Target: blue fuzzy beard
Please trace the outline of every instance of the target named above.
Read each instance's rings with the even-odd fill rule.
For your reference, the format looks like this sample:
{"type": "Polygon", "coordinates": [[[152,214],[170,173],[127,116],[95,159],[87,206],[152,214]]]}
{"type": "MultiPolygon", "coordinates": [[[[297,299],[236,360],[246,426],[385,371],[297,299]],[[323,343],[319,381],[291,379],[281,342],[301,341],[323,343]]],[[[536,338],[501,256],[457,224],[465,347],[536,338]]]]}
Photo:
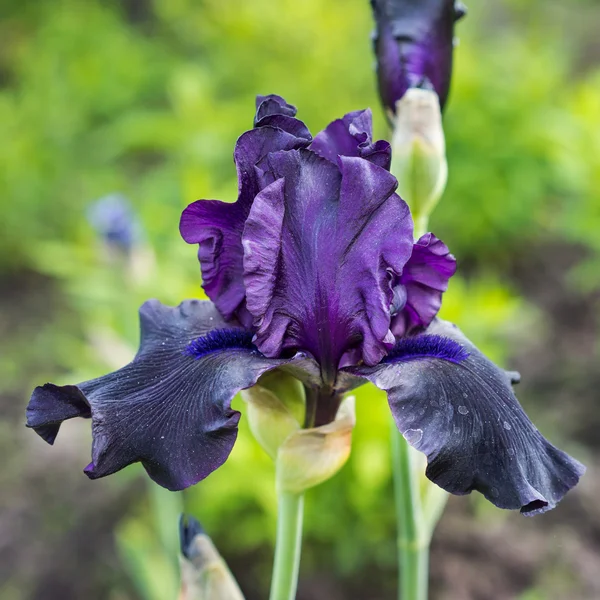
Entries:
{"type": "Polygon", "coordinates": [[[242,329],[217,329],[210,332],[203,336],[191,341],[187,346],[184,353],[196,359],[200,358],[209,353],[220,350],[236,348],[252,350],[256,350],[256,346],[252,343],[253,333],[242,329]]]}
{"type": "Polygon", "coordinates": [[[437,358],[455,363],[459,363],[466,359],[470,354],[461,344],[449,338],[438,335],[418,335],[418,336],[402,338],[384,358],[382,363],[389,363],[406,361],[415,359],[430,358],[437,358]]]}

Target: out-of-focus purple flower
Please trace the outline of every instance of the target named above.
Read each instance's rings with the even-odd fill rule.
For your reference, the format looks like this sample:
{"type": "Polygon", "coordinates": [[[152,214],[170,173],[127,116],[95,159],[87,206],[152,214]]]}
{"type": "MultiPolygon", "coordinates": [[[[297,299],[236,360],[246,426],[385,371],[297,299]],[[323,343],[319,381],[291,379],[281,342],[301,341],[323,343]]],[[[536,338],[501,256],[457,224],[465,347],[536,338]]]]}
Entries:
{"type": "Polygon", "coordinates": [[[278,96],[259,97],[254,129],[240,136],[234,153],[239,179],[237,203],[200,200],[190,205],[182,215],[180,229],[185,241],[198,244],[205,290],[212,302],[187,301],[172,309],[152,300],[141,306],[141,346],[134,360],[117,372],[74,386],[45,385],[35,389],[28,407],[28,425],[52,444],[62,421],[75,416],[92,418],[92,461],[85,471],[92,479],[109,474],[140,460],[153,480],[170,489],[182,489],[204,478],[226,460],[236,439],[239,413],[230,407],[235,393],[255,385],[262,375],[275,369],[293,375],[305,385],[307,426],[320,426],[334,420],[343,394],[368,380],[387,392],[392,413],[406,440],[428,456],[427,476],[446,490],[459,495],[478,490],[496,505],[532,514],[550,509],[577,483],[584,467],[544,439],[525,415],[512,391],[510,377],[481,354],[455,327],[436,318],[443,292],[455,270],[455,260],[441,241],[429,233],[413,243],[413,224],[405,202],[395,194],[396,181],[389,171],[389,145],[371,140],[370,111],[354,112],[331,124],[313,140],[293,108],[278,96]]]}
{"type": "Polygon", "coordinates": [[[135,245],[141,241],[142,235],[140,224],[127,198],[120,193],[113,193],[102,197],[91,204],[88,209],[88,220],[101,238],[110,249],[114,249],[125,254],[129,254],[135,245]]]}
{"type": "Polygon", "coordinates": [[[401,99],[410,87],[428,87],[436,90],[442,109],[447,99],[451,78],[455,21],[464,15],[466,10],[463,4],[455,0],[371,0],[376,26],[374,45],[377,61],[377,70],[380,95],[385,108],[392,114],[396,112],[396,102],[401,99]]]}

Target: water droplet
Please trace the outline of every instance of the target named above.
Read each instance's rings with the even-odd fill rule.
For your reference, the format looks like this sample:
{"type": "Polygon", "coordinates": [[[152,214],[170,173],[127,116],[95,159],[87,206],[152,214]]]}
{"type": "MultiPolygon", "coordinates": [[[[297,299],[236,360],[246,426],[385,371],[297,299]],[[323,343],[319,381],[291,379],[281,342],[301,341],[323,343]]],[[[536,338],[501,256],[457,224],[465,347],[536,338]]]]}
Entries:
{"type": "Polygon", "coordinates": [[[466,398],[464,399],[468,398],[468,394],[465,392],[463,392],[463,398],[466,398]]]}
{"type": "Polygon", "coordinates": [[[423,436],[423,431],[420,429],[407,429],[403,434],[408,443],[414,446],[420,442],[423,436]]]}
{"type": "Polygon", "coordinates": [[[508,449],[507,447],[507,452],[509,456],[514,456],[515,452],[513,448],[509,447],[508,449]]]}
{"type": "Polygon", "coordinates": [[[503,425],[506,430],[511,430],[512,427],[511,426],[507,421],[504,421],[503,425]]]}
{"type": "Polygon", "coordinates": [[[453,427],[454,434],[459,434],[460,432],[460,428],[458,426],[454,426],[454,429],[453,427]]]}
{"type": "Polygon", "coordinates": [[[165,439],[165,436],[161,436],[160,439],[165,439]]]}
{"type": "Polygon", "coordinates": [[[461,404],[458,408],[458,412],[463,415],[467,415],[469,412],[468,408],[466,406],[462,405],[461,404]]]}

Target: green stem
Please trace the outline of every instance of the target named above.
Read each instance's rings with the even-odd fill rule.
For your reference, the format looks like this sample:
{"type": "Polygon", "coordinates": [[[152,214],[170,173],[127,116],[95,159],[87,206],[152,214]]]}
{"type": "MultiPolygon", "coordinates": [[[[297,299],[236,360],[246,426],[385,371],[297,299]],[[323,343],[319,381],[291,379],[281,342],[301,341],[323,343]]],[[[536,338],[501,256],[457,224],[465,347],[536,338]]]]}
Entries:
{"type": "Polygon", "coordinates": [[[271,585],[270,600],[294,600],[296,595],[301,549],[304,495],[285,492],[278,492],[278,508],[277,531],[274,566],[271,585]]]}
{"type": "Polygon", "coordinates": [[[394,480],[396,514],[398,526],[399,580],[399,600],[427,600],[428,592],[428,573],[429,535],[423,518],[419,485],[419,479],[414,466],[414,451],[393,424],[392,441],[392,457],[394,480]]]}

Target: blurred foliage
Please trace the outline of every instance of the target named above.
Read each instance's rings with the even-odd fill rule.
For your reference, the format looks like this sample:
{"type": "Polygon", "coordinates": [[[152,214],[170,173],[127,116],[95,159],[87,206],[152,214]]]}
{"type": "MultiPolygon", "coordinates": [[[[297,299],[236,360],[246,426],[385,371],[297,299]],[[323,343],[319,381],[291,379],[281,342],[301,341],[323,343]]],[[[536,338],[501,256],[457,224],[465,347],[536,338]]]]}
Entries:
{"type": "MultiPolygon", "coordinates": [[[[4,0],[0,52],[0,276],[8,298],[23,302],[16,290],[34,276],[22,305],[29,316],[22,324],[0,319],[1,385],[13,394],[48,379],[84,380],[130,360],[137,343],[137,307],[150,296],[171,304],[202,295],[195,249],[182,242],[176,230],[181,209],[199,197],[235,200],[236,186],[232,154],[236,137],[251,125],[256,93],[279,93],[299,107],[299,115],[315,132],[347,111],[371,105],[380,136],[387,134],[375,90],[370,43],[371,19],[368,1],[324,0],[222,0],[32,1],[4,0]],[[87,207],[97,198],[116,191],[128,196],[145,229],[145,240],[128,256],[111,256],[86,221],[87,207]]],[[[450,245],[464,269],[447,295],[442,316],[455,321],[495,359],[505,362],[511,357],[507,342],[527,344],[533,326],[543,329],[543,317],[519,296],[505,275],[535,245],[549,240],[583,247],[585,258],[572,272],[573,288],[588,292],[600,286],[600,78],[593,50],[560,35],[562,28],[586,26],[585,15],[597,9],[593,3],[578,2],[578,14],[542,0],[491,2],[472,1],[470,17],[460,24],[452,97],[445,118],[450,175],[448,189],[432,220],[432,229],[450,245]]],[[[393,589],[395,564],[394,520],[390,482],[388,408],[383,393],[366,386],[358,392],[356,432],[351,460],[338,476],[307,495],[304,574],[332,571],[351,583],[375,572],[381,589],[393,589]]],[[[184,494],[185,511],[199,518],[232,566],[244,563],[243,582],[263,591],[268,583],[276,512],[272,463],[253,441],[242,418],[239,438],[227,465],[184,494]]],[[[152,490],[123,518],[117,533],[121,558],[142,598],[170,598],[177,583],[174,537],[181,501],[152,490]]],[[[0,587],[0,598],[28,598],[11,583],[0,587]]],[[[125,487],[142,472],[134,466],[114,478],[125,487]]],[[[121,598],[129,591],[114,587],[113,598],[121,598]]],[[[80,445],[82,467],[88,449],[80,445]]]]}

